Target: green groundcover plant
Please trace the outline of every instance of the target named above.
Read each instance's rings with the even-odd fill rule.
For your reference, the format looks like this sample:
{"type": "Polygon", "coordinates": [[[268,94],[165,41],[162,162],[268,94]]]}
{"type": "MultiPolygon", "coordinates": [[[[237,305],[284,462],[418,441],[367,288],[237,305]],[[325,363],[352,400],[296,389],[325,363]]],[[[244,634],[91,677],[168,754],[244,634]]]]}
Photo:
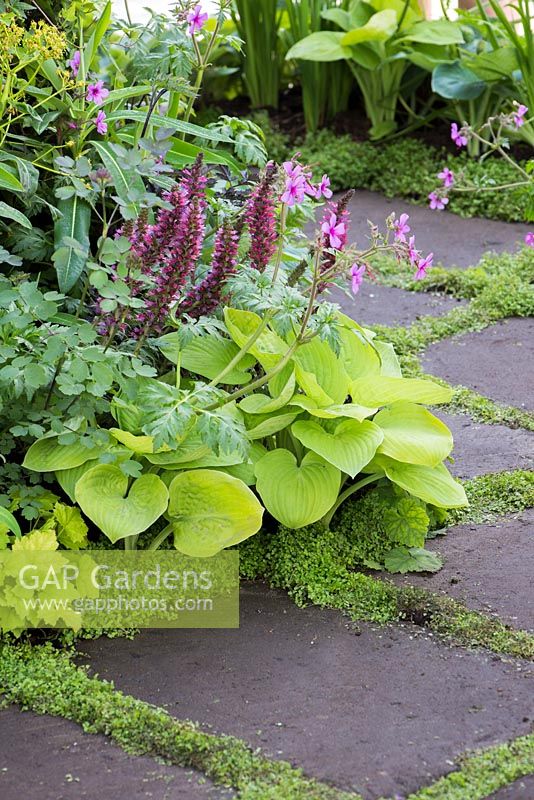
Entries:
{"type": "Polygon", "coordinates": [[[389,252],[423,279],[434,258],[418,251],[407,214],[388,217],[383,230],[371,223],[365,247],[348,246],[350,193],[334,201],[327,174],[314,182],[309,166],[295,158],[250,174],[225,147],[263,160],[255,128],[225,117],[209,130],[188,122],[226,7],[212,24],[197,4],[182,4],[169,42],[159,19],[137,33],[105,14],[78,19],[78,48],[68,52],[66,35],[57,46],[56,58],[68,58],[68,75],[48,64],[50,49],[25,61],[25,37],[45,27],[4,18],[15,38],[10,53],[13,77],[6,138],[10,153],[0,189],[8,233],[28,229],[44,245],[39,252],[6,253],[7,268],[0,279],[0,546],[18,549],[123,545],[126,549],[170,547],[192,556],[210,556],[278,523],[295,530],[319,521],[326,528],[345,499],[375,485],[385,504],[391,569],[400,563],[431,570],[437,565],[423,549],[427,531],[443,521],[443,509],[465,506],[466,494],[444,465],[453,447],[450,431],[425,406],[450,401],[452,392],[433,381],[403,377],[393,346],[343,314],[327,293],[334,284],[357,293],[376,254],[389,252]],[[44,137],[60,136],[49,159],[16,123],[23,94],[28,117],[41,102],[55,112],[41,122],[44,137]],[[15,184],[26,170],[23,163],[39,163],[32,199],[15,184]],[[55,215],[54,241],[32,221],[55,215]],[[136,57],[146,64],[148,84],[134,84],[136,57]],[[315,234],[307,237],[302,230],[317,218],[315,234]],[[205,145],[215,138],[221,146],[214,151],[205,145]],[[62,85],[47,85],[58,72],[62,85]],[[180,78],[181,57],[188,65],[180,78]],[[164,76],[153,62],[164,62],[164,76]]]}

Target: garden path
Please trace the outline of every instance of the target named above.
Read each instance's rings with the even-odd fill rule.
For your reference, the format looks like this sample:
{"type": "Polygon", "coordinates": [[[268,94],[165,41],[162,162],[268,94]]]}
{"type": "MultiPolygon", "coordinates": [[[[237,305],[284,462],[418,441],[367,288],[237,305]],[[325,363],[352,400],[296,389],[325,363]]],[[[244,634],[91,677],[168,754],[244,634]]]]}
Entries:
{"type": "MultiPolygon", "coordinates": [[[[243,584],[241,629],[237,631],[146,631],[134,638],[81,642],[78,659],[122,691],[163,707],[175,717],[196,719],[206,731],[237,735],[275,760],[286,759],[314,778],[372,800],[385,796],[401,800],[455,769],[454,760],[468,749],[489,747],[531,732],[534,718],[531,662],[455,645],[421,625],[405,623],[386,626],[353,623],[339,612],[311,606],[301,610],[283,593],[261,584],[243,584]]],[[[0,755],[0,798],[19,800],[23,778],[17,765],[31,763],[40,777],[33,776],[31,796],[36,800],[143,798],[194,800],[240,796],[201,781],[199,774],[139,756],[129,756],[102,737],[83,734],[72,722],[20,713],[12,707],[0,711],[0,740],[11,743],[0,755]]],[[[395,577],[395,584],[422,587],[457,599],[516,628],[534,629],[534,605],[531,585],[534,521],[532,510],[481,523],[458,525],[428,544],[445,557],[445,568],[436,575],[395,577]]],[[[423,370],[521,410],[532,409],[532,319],[512,319],[430,345],[422,357],[423,370]]],[[[392,211],[410,213],[420,246],[446,265],[473,266],[487,249],[513,250],[526,231],[525,226],[453,217],[359,191],[351,204],[355,235],[364,236],[366,218],[380,221],[392,211]]],[[[456,434],[454,473],[461,478],[531,467],[534,452],[532,428],[479,422],[457,410],[437,411],[456,434]]],[[[343,299],[344,310],[366,324],[409,325],[423,315],[444,315],[460,303],[450,298],[368,284],[355,299],[343,299]]],[[[466,789],[465,793],[424,795],[433,800],[533,800],[534,779],[500,775],[502,790],[466,789]]],[[[245,800],[320,800],[321,794],[256,794],[252,786],[245,800]]]]}

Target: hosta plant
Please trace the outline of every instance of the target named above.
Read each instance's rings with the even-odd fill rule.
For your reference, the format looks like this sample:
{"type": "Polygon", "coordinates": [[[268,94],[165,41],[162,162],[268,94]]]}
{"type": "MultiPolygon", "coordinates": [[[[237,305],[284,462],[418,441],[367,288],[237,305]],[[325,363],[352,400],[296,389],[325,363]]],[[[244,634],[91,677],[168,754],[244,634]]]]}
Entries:
{"type": "Polygon", "coordinates": [[[251,193],[232,210],[224,201],[225,213],[211,211],[201,160],[184,175],[152,222],[142,218],[122,232],[129,255],[125,268],[110,263],[107,280],[115,293],[113,305],[104,307],[100,279],[87,303],[86,314],[93,313],[99,353],[133,351],[133,358],[150,358],[155,374],[113,384],[107,394],[113,425],[104,415],[97,419],[91,442],[60,439],[53,430],[29,446],[23,467],[55,478],[67,496],[112,543],[156,548],[168,541],[187,555],[211,555],[258,532],[265,512],[287,527],[298,528],[320,520],[327,526],[344,500],[372,484],[395,485],[403,499],[416,498],[416,503],[391,503],[392,541],[416,559],[410,548],[421,549],[430,518],[424,508],[445,508],[465,505],[465,493],[442,464],[452,451],[452,437],[446,426],[424,407],[451,400],[450,390],[428,380],[403,378],[393,347],[356,323],[327,299],[329,286],[350,284],[356,294],[376,251],[392,251],[423,278],[433,259],[418,252],[407,215],[389,217],[385,234],[372,225],[366,249],[348,245],[349,195],[328,203],[314,239],[296,238],[293,227],[305,208],[331,196],[327,175],[315,186],[306,167],[293,160],[278,168],[270,163],[251,193]]]}

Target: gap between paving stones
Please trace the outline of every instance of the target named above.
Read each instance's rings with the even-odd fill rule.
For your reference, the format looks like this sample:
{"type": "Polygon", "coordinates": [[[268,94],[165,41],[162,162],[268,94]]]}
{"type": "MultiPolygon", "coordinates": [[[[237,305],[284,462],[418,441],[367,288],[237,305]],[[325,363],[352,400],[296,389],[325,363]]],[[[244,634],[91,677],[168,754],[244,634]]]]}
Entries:
{"type": "MultiPolygon", "coordinates": [[[[359,800],[359,794],[344,792],[308,778],[285,762],[271,761],[238,739],[204,733],[194,725],[169,716],[164,710],[116,691],[111,684],[88,676],[86,672],[73,664],[70,655],[47,646],[36,648],[20,645],[0,649],[0,685],[8,701],[41,714],[50,714],[77,722],[89,733],[104,733],[127,752],[162,758],[168,763],[202,769],[215,783],[238,788],[240,800],[359,800]]],[[[456,759],[460,769],[411,794],[409,800],[483,800],[489,794],[534,771],[534,736],[522,736],[511,742],[497,745],[456,759]]]]}

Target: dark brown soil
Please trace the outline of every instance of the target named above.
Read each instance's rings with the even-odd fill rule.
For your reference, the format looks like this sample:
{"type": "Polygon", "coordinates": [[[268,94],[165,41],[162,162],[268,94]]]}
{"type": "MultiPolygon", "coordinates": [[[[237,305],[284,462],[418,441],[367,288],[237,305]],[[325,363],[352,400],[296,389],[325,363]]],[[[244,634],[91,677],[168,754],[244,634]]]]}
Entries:
{"type": "Polygon", "coordinates": [[[443,378],[454,385],[465,385],[492,399],[503,403],[530,410],[534,410],[534,372],[532,368],[534,352],[534,318],[515,318],[500,322],[480,332],[467,334],[431,345],[424,355],[422,362],[425,371],[443,378]]]}
{"type": "Polygon", "coordinates": [[[532,576],[534,572],[534,511],[527,511],[516,517],[508,517],[486,525],[465,525],[451,528],[445,537],[440,536],[427,543],[427,548],[442,555],[445,563],[441,571],[432,575],[386,576],[399,585],[415,585],[434,591],[439,591],[465,602],[471,608],[497,615],[510,625],[526,629],[534,629],[534,593],[532,589],[532,576]]]}
{"type": "Polygon", "coordinates": [[[180,718],[193,718],[219,731],[235,734],[275,756],[295,762],[309,774],[343,788],[361,791],[366,799],[411,792],[450,770],[451,760],[465,750],[485,746],[528,732],[532,718],[532,688],[527,665],[509,664],[484,653],[472,653],[437,642],[412,627],[375,630],[367,625],[358,630],[338,613],[316,608],[299,609],[282,593],[251,584],[242,589],[240,630],[215,631],[187,630],[144,632],[133,641],[103,639],[82,644],[92,668],[102,677],[113,679],[117,688],[164,707],[180,718]]]}
{"type": "Polygon", "coordinates": [[[129,756],[103,736],[84,734],[76,724],[59,718],[20,712],[15,706],[0,711],[0,739],[2,746],[0,757],[0,797],[4,800],[109,800],[169,800],[176,798],[183,800],[224,800],[234,796],[233,792],[217,789],[201,775],[192,771],[163,765],[151,758],[129,756]]]}
{"type": "Polygon", "coordinates": [[[447,414],[437,408],[432,411],[449,426],[454,436],[454,449],[452,455],[455,462],[449,466],[451,470],[458,478],[468,478],[484,474],[516,469],[530,469],[534,467],[534,433],[521,429],[513,430],[505,426],[476,423],[467,416],[447,414]]]}

